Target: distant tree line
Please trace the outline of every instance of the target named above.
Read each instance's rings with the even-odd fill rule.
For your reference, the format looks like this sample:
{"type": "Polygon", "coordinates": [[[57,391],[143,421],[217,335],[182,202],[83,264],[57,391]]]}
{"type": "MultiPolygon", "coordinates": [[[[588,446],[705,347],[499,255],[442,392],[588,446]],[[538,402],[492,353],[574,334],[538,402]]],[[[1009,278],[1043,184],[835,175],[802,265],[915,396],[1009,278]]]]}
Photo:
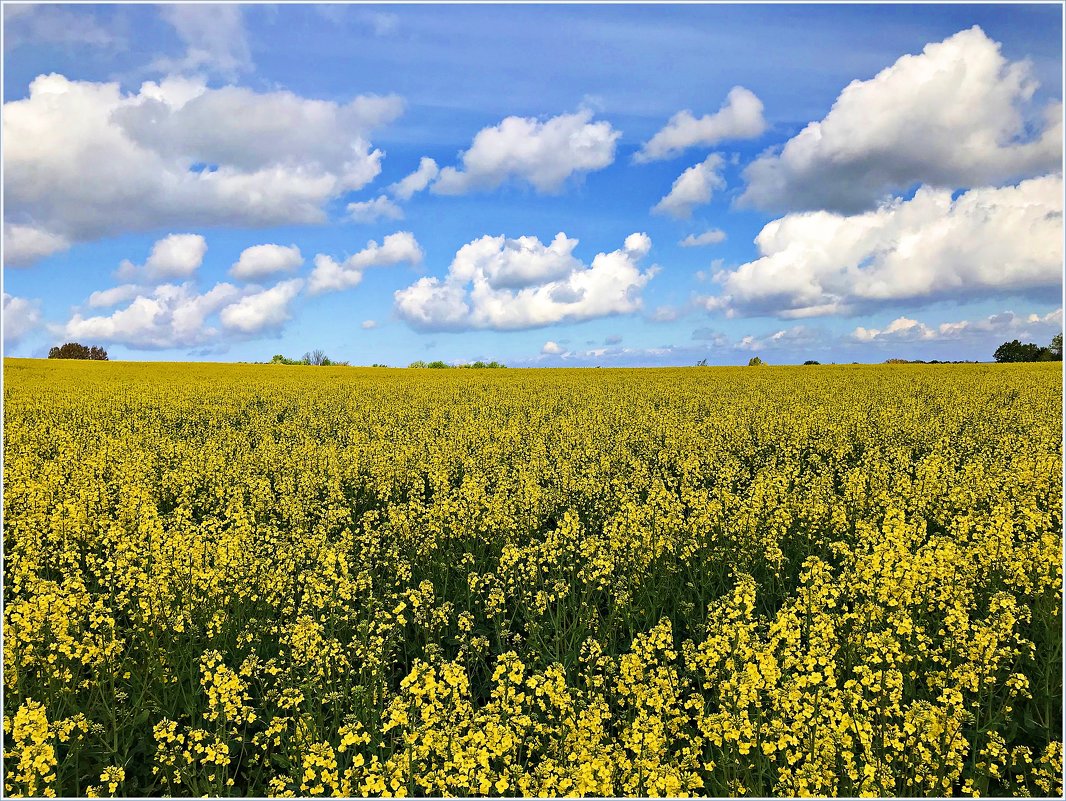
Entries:
{"type": "Polygon", "coordinates": [[[275,354],[269,364],[295,365],[324,366],[349,366],[349,361],[337,361],[329,359],[321,348],[305,353],[302,359],[290,359],[281,354],[275,354]]]}
{"type": "MultiPolygon", "coordinates": [[[[749,360],[748,365],[750,367],[766,366],[766,363],[759,356],[754,356],[749,360]]],[[[700,367],[708,367],[708,360],[705,358],[697,361],[695,366],[700,367]]],[[[807,362],[807,364],[818,364],[818,362],[807,362]]]]}
{"type": "Polygon", "coordinates": [[[1003,343],[994,353],[995,362],[1033,362],[1062,361],[1063,357],[1062,348],[1062,332],[1053,337],[1050,344],[1044,348],[1033,343],[1022,343],[1016,339],[1010,342],[1003,343]]]}
{"type": "Polygon", "coordinates": [[[478,369],[493,369],[504,368],[507,366],[496,361],[487,362],[477,361],[469,364],[451,365],[439,360],[428,362],[419,360],[413,362],[408,365],[409,368],[422,369],[436,369],[455,368],[478,369]]]}
{"type": "MultiPolygon", "coordinates": [[[[300,359],[288,358],[281,354],[276,354],[268,364],[322,366],[351,366],[349,361],[330,360],[320,348],[307,353],[300,359]]],[[[440,360],[428,362],[419,360],[409,364],[408,368],[426,368],[437,369],[452,368],[485,369],[506,368],[504,364],[494,361],[489,362],[477,361],[469,364],[451,365],[440,360]]],[[[389,366],[384,363],[374,363],[370,367],[385,368],[389,366]]]]}
{"type": "Polygon", "coordinates": [[[49,351],[48,356],[49,359],[72,359],[93,360],[108,361],[108,354],[102,347],[94,346],[85,346],[79,343],[73,342],[69,342],[59,346],[52,347],[49,351]]]}
{"type": "Polygon", "coordinates": [[[911,360],[899,358],[892,358],[885,360],[884,364],[927,364],[931,365],[942,364],[979,364],[980,362],[976,360],[920,360],[922,359],[911,360]]]}

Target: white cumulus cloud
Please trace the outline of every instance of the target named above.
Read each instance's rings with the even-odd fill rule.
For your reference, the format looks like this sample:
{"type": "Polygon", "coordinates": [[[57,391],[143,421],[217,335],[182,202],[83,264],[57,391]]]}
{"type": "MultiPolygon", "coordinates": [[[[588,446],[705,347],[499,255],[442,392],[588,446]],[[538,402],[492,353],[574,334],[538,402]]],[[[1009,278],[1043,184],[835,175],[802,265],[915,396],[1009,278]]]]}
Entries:
{"type": "Polygon", "coordinates": [[[723,189],[726,184],[720,172],[725,162],[720,154],[711,154],[704,161],[685,170],[674,182],[670,192],[651,209],[655,213],[664,213],[679,219],[686,219],[690,217],[694,206],[709,203],[715,189],[723,189]]]}
{"type": "Polygon", "coordinates": [[[9,267],[26,266],[44,257],[69,249],[70,243],[66,238],[30,225],[13,224],[5,222],[3,228],[3,243],[4,265],[9,267]]]}
{"type": "Polygon", "coordinates": [[[296,278],[280,282],[272,287],[247,294],[239,300],[222,308],[219,315],[221,322],[226,328],[246,334],[255,334],[279,329],[290,317],[289,307],[300,291],[304,283],[303,279],[296,278]]]}
{"type": "Polygon", "coordinates": [[[120,344],[141,350],[182,348],[224,344],[228,341],[276,333],[291,316],[291,305],[303,287],[304,279],[295,278],[282,281],[269,288],[254,286],[242,288],[222,281],[205,292],[199,292],[193,282],[163,284],[153,287],[122,286],[93,293],[87,305],[101,307],[127,303],[111,313],[87,316],[78,311],[59,330],[70,339],[120,344]]]}
{"type": "Polygon", "coordinates": [[[380,172],[381,151],[372,148],[367,137],[373,129],[396,118],[404,103],[396,97],[358,97],[346,104],[303,98],[285,90],[261,93],[236,86],[209,89],[201,80],[175,77],[143,84],[137,93],[123,93],[118,84],[77,81],[53,73],[33,80],[28,97],[3,104],[5,224],[28,226],[61,242],[89,241],[114,234],[181,226],[262,226],[325,221],[325,203],[369,183],[380,172]]]}
{"type": "Polygon", "coordinates": [[[762,134],[767,126],[763,114],[763,104],[755,94],[743,87],[737,86],[730,91],[725,102],[717,112],[697,118],[688,109],[674,115],[665,126],[650,139],[634,157],[634,161],[639,163],[671,158],[696,145],[712,146],[724,140],[753,138],[762,134]]]}
{"type": "Polygon", "coordinates": [[[296,245],[284,246],[276,244],[262,244],[249,247],[243,250],[238,259],[230,269],[230,275],[240,280],[252,280],[281,272],[291,272],[299,268],[303,262],[302,254],[296,245]]]}
{"type": "Polygon", "coordinates": [[[560,278],[581,267],[580,262],[571,254],[578,241],[560,233],[547,245],[542,244],[538,238],[530,236],[508,239],[501,237],[483,237],[461,248],[456,255],[449,273],[459,280],[471,280],[482,275],[493,289],[505,288],[514,289],[533,285],[560,278]]]}
{"type": "Polygon", "coordinates": [[[731,271],[720,270],[715,276],[722,294],[703,300],[708,309],[748,315],[773,314],[784,318],[853,313],[893,303],[924,304],[946,299],[961,300],[1040,292],[1060,292],[1063,278],[1063,176],[1049,175],[1007,187],[972,189],[953,200],[951,191],[921,187],[911,200],[896,200],[870,212],[848,216],[823,211],[791,214],[767,224],[755,239],[760,257],[731,271]]]}
{"type": "Polygon", "coordinates": [[[204,237],[196,234],[171,234],[155,243],[144,265],[136,265],[126,259],[122,262],[117,272],[117,276],[122,279],[139,281],[143,283],[158,283],[167,279],[191,277],[202,264],[207,247],[204,237]]]}
{"type": "Polygon", "coordinates": [[[657,271],[654,267],[642,272],[637,262],[649,252],[652,243],[646,234],[636,232],[627,237],[621,250],[598,254],[587,267],[571,254],[578,241],[559,234],[547,246],[533,236],[510,240],[502,236],[485,236],[459,249],[445,278],[423,277],[410,286],[395,293],[397,314],[418,330],[494,329],[507,330],[541,327],[563,321],[577,321],[638,311],[642,303],[640,291],[657,271]]]}
{"type": "Polygon", "coordinates": [[[3,291],[2,298],[3,335],[5,344],[10,345],[16,344],[28,334],[39,327],[41,318],[38,302],[11,295],[3,291]]]}
{"type": "Polygon", "coordinates": [[[853,81],[841,93],[825,118],[809,124],[777,153],[764,154],[744,170],[748,185],[739,202],[777,211],[827,209],[851,214],[872,208],[887,195],[919,184],[956,189],[999,184],[1049,172],[1062,164],[1062,101],[1050,103],[1035,120],[1031,101],[1036,85],[1027,62],[1008,62],[995,42],[976,26],[936,43],[929,43],[919,55],[906,55],[868,81],[853,81]]]}
{"type": "Polygon", "coordinates": [[[422,157],[416,170],[394,184],[390,185],[389,190],[393,196],[402,200],[409,200],[413,195],[426,189],[439,173],[438,165],[434,159],[427,157],[422,157]]]}
{"type": "Polygon", "coordinates": [[[444,167],[430,189],[435,193],[456,195],[478,190],[494,189],[509,179],[527,182],[540,192],[545,193],[558,191],[569,177],[608,167],[614,160],[616,143],[621,134],[605,121],[593,122],[591,110],[583,110],[570,114],[563,114],[543,121],[515,116],[507,117],[498,125],[481,130],[475,137],[470,148],[461,154],[462,168],[444,167]]]}
{"type": "Polygon", "coordinates": [[[406,262],[415,266],[422,261],[423,253],[415,237],[409,232],[398,232],[385,237],[380,245],[372,239],[365,248],[340,263],[326,254],[317,254],[314,260],[314,267],[308,283],[308,291],[312,294],[348,289],[357,285],[362,281],[364,271],[371,267],[393,265],[406,262]]]}
{"type": "Polygon", "coordinates": [[[112,307],[131,300],[147,289],[136,284],[124,284],[119,286],[92,292],[87,302],[90,307],[97,308],[103,308],[112,307]]]}
{"type": "Polygon", "coordinates": [[[567,352],[565,347],[554,341],[548,340],[541,349],[541,353],[545,355],[560,355],[567,352]]]}
{"type": "Polygon", "coordinates": [[[79,312],[75,313],[63,328],[65,335],[73,340],[123,344],[136,349],[167,349],[205,344],[213,341],[219,336],[220,330],[208,322],[208,318],[227,305],[239,299],[241,291],[232,284],[220,283],[204,294],[198,293],[191,281],[181,284],[163,284],[136,296],[128,305],[108,315],[85,317],[79,312]]]}

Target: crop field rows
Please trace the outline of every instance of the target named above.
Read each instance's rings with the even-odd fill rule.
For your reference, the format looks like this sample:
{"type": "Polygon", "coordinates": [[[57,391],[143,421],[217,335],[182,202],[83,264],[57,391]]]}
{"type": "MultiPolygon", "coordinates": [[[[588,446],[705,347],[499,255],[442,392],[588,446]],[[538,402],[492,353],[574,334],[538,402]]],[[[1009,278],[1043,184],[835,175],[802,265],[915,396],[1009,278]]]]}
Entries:
{"type": "Polygon", "coordinates": [[[1062,365],[853,366],[612,370],[431,370],[4,361],[4,787],[7,795],[833,796],[1062,795],[1062,365]]]}

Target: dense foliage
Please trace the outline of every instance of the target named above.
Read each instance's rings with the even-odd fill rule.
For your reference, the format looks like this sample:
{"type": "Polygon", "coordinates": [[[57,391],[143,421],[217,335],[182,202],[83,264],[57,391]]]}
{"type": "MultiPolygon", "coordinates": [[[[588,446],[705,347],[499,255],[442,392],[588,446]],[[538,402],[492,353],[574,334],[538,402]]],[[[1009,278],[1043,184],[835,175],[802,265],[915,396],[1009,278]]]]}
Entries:
{"type": "Polygon", "coordinates": [[[98,346],[87,346],[74,342],[70,342],[60,346],[54,346],[49,350],[48,359],[67,359],[96,360],[105,361],[109,359],[106,350],[98,346]]]}
{"type": "Polygon", "coordinates": [[[5,361],[4,512],[4,779],[6,794],[203,794],[882,795],[1005,794],[1062,796],[1062,763],[1062,389],[1057,365],[914,366],[628,370],[281,370],[267,366],[107,364],[5,361]]]}
{"type": "Polygon", "coordinates": [[[1047,347],[1042,347],[1033,343],[1022,343],[1017,339],[1004,343],[998,347],[994,354],[995,362],[1023,362],[1062,361],[1063,357],[1062,346],[1062,333],[1055,336],[1047,347]]]}

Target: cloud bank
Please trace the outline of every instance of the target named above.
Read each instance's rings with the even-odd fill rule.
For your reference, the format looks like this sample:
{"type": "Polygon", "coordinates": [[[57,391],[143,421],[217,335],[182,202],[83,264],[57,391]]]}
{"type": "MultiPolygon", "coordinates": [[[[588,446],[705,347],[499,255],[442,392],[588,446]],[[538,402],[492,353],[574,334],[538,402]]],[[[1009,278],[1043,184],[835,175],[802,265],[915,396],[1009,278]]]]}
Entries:
{"type": "Polygon", "coordinates": [[[703,300],[708,309],[744,315],[774,315],[785,318],[858,313],[896,303],[920,305],[946,299],[961,301],[1024,293],[1058,293],[1062,287],[1063,245],[1063,176],[1049,175],[1006,187],[972,189],[953,200],[951,191],[921,187],[912,199],[890,201],[874,211],[848,216],[825,211],[790,214],[765,226],[755,240],[760,257],[731,271],[720,271],[714,276],[721,286],[721,295],[703,300]]]}
{"type": "Polygon", "coordinates": [[[345,104],[303,98],[286,91],[260,93],[234,86],[212,89],[199,80],[180,78],[144,83],[136,94],[123,93],[118,84],[77,81],[53,73],[33,80],[28,98],[5,103],[3,117],[7,233],[15,231],[11,261],[24,263],[74,243],[126,232],[195,225],[256,227],[325,221],[325,203],[364,186],[379,174],[382,153],[369,144],[368,133],[399,115],[403,105],[399,98],[364,96],[345,104]]]}
{"type": "Polygon", "coordinates": [[[1032,313],[1028,315],[1019,315],[1009,310],[974,321],[964,320],[931,325],[903,316],[897,318],[883,328],[856,327],[850,337],[857,342],[866,343],[874,342],[887,343],[958,340],[980,336],[996,335],[1027,339],[1036,338],[1040,344],[1046,344],[1054,334],[1061,332],[1063,323],[1063,310],[1059,308],[1043,315],[1032,313]]]}

